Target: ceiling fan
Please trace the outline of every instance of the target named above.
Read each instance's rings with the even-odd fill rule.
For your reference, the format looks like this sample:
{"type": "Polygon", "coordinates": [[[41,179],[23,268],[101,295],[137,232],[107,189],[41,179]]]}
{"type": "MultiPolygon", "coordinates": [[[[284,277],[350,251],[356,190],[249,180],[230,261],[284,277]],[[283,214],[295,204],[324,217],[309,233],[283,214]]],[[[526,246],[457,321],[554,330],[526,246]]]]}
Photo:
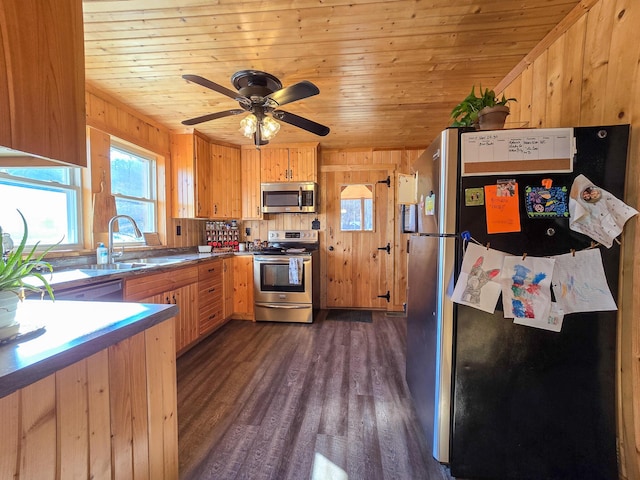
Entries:
{"type": "Polygon", "coordinates": [[[186,120],[181,123],[190,126],[227,116],[251,113],[240,122],[244,136],[253,137],[256,146],[265,145],[273,138],[279,129],[279,125],[274,119],[279,120],[320,136],[326,136],[331,130],[327,127],[306,118],[278,109],[283,105],[319,94],[319,89],[312,83],[306,80],[284,88],[279,79],[272,75],[261,71],[253,70],[243,70],[237,72],[231,77],[231,81],[237,92],[215,83],[198,75],[182,75],[184,79],[210,89],[227,96],[237,101],[242,109],[233,109],[205,115],[186,120]]]}

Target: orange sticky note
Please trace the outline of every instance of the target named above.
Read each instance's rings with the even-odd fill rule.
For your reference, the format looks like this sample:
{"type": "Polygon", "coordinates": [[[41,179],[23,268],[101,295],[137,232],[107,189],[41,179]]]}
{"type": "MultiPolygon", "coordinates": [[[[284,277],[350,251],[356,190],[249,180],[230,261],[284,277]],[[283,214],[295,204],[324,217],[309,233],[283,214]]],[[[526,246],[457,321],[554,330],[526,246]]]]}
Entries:
{"type": "Polygon", "coordinates": [[[498,233],[521,232],[519,209],[519,203],[518,186],[516,182],[512,195],[505,195],[503,188],[499,191],[497,185],[487,185],[484,187],[485,195],[485,202],[487,225],[487,233],[490,234],[498,233]]]}

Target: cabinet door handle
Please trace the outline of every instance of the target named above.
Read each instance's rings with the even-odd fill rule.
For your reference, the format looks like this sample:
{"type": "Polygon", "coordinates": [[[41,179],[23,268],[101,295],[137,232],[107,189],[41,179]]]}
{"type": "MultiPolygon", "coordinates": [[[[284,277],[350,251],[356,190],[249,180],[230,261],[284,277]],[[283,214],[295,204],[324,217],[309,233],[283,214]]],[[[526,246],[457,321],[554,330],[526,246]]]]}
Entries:
{"type": "Polygon", "coordinates": [[[210,320],[216,317],[216,316],[215,312],[214,314],[211,315],[207,318],[210,320]]]}
{"type": "Polygon", "coordinates": [[[208,269],[209,274],[210,273],[215,271],[215,267],[213,268],[208,269]]]}
{"type": "Polygon", "coordinates": [[[216,289],[214,288],[212,288],[208,290],[208,293],[211,293],[215,291],[216,289]]]}
{"type": "Polygon", "coordinates": [[[175,294],[173,296],[173,304],[177,304],[177,300],[175,294]]]}

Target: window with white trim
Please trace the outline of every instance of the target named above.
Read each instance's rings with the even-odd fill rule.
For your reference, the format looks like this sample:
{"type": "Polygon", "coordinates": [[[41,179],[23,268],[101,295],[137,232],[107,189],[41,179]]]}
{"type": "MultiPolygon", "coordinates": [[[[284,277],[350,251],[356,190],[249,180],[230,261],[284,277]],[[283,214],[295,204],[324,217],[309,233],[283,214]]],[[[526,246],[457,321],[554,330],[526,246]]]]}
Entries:
{"type": "MultiPolygon", "coordinates": [[[[110,150],[111,180],[111,192],[116,200],[116,207],[118,214],[126,214],[133,218],[142,232],[157,232],[157,226],[156,158],[151,154],[119,143],[112,142],[110,150]]],[[[114,243],[144,243],[143,239],[136,237],[131,223],[126,220],[118,220],[118,232],[114,233],[114,243]]]]}
{"type": "Polygon", "coordinates": [[[33,245],[39,242],[42,247],[59,243],[66,248],[80,248],[82,235],[81,212],[81,169],[74,167],[51,167],[0,167],[0,224],[4,232],[10,234],[15,244],[19,243],[23,235],[23,222],[16,210],[19,209],[27,221],[28,233],[27,245],[33,245]]]}

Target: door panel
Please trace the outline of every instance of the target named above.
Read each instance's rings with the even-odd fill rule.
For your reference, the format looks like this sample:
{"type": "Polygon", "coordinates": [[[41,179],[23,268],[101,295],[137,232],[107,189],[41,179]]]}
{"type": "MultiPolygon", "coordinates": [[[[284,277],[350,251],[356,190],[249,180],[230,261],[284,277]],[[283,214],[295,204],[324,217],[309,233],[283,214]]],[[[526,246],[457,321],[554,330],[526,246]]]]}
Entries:
{"type": "Polygon", "coordinates": [[[365,168],[353,168],[324,172],[322,183],[326,189],[325,200],[326,204],[327,224],[326,246],[324,253],[327,276],[324,277],[327,307],[390,309],[393,303],[377,296],[393,292],[393,251],[390,255],[384,250],[377,250],[389,244],[393,246],[394,219],[393,212],[394,186],[388,187],[386,183],[377,183],[395,174],[386,168],[375,170],[370,165],[365,168]],[[374,184],[374,208],[375,218],[374,231],[340,231],[341,208],[340,199],[341,186],[350,184],[374,184]]]}

